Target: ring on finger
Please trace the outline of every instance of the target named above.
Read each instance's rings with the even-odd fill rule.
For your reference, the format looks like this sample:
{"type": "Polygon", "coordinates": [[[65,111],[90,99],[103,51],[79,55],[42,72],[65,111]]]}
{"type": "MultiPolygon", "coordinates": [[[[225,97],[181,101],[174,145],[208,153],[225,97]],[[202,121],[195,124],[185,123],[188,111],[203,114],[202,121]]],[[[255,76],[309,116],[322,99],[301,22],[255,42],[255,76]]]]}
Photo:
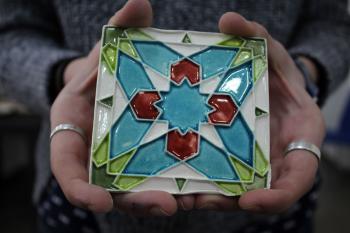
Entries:
{"type": "Polygon", "coordinates": [[[63,123],[58,125],[51,131],[50,138],[50,142],[54,136],[55,135],[59,132],[66,131],[72,131],[80,135],[86,144],[88,144],[88,140],[85,131],[81,128],[73,124],[69,123],[63,123]]]}
{"type": "Polygon", "coordinates": [[[315,145],[304,140],[299,140],[289,143],[284,153],[286,155],[290,152],[296,150],[304,150],[310,152],[320,161],[321,157],[321,153],[319,148],[315,145]]]}

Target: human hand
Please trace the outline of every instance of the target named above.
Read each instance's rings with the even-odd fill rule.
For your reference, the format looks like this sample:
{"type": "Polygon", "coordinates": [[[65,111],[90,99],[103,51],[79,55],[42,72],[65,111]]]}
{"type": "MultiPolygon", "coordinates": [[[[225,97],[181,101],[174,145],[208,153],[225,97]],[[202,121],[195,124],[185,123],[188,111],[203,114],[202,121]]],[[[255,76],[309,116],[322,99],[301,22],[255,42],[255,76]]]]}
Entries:
{"type": "Polygon", "coordinates": [[[298,150],[290,152],[284,157],[284,151],[289,143],[296,140],[305,140],[320,147],[324,138],[325,132],[325,128],[321,112],[318,107],[305,90],[305,84],[301,73],[295,65],[294,62],[286,50],[281,44],[270,36],[265,28],[254,22],[248,21],[238,14],[230,12],[223,15],[220,20],[219,24],[220,32],[247,37],[263,37],[267,39],[269,67],[270,111],[271,159],[272,177],[270,190],[261,189],[250,191],[244,194],[239,198],[231,198],[218,195],[198,195],[195,201],[195,207],[202,209],[230,210],[241,209],[255,212],[274,213],[280,212],[287,209],[307,192],[312,187],[318,166],[318,162],[315,156],[304,150],[298,150]]]}
{"type": "MultiPolygon", "coordinates": [[[[89,148],[91,141],[88,146],[79,135],[71,131],[62,131],[53,137],[51,143],[51,164],[52,170],[66,197],[72,204],[89,209],[96,212],[105,212],[113,209],[113,199],[117,209],[136,215],[171,215],[177,211],[178,205],[183,208],[189,204],[193,204],[193,196],[184,196],[175,198],[167,192],[152,191],[124,194],[117,194],[113,196],[103,188],[95,185],[88,184],[88,166],[89,148]]],[[[74,60],[67,66],[64,75],[64,80],[66,85],[57,98],[54,103],[51,110],[51,127],[53,128],[62,123],[69,123],[74,124],[84,129],[87,135],[91,136],[92,132],[94,97],[98,66],[100,45],[98,42],[88,56],[74,60]]],[[[146,27],[151,25],[152,19],[152,10],[148,1],[144,0],[131,0],[109,20],[109,25],[115,25],[127,27],[146,27]]]]}
{"type": "MultiPolygon", "coordinates": [[[[311,187],[317,168],[317,160],[304,151],[293,151],[287,157],[283,157],[283,152],[287,144],[295,139],[305,139],[319,146],[323,139],[324,127],[320,111],[305,91],[302,76],[285,50],[279,43],[272,39],[260,25],[246,21],[240,15],[229,13],[223,16],[220,22],[220,28],[222,32],[245,36],[259,36],[268,38],[270,70],[271,130],[271,160],[273,173],[271,190],[257,190],[246,193],[239,200],[216,195],[188,195],[175,198],[166,192],[145,192],[117,195],[115,199],[118,208],[127,212],[135,214],[143,214],[170,215],[176,212],[177,208],[190,209],[195,205],[196,208],[206,208],[228,210],[239,208],[255,211],[277,212],[287,208],[299,198],[311,187]]],[[[68,199],[74,204],[86,207],[94,211],[107,211],[112,208],[112,196],[102,188],[87,184],[87,165],[88,149],[81,138],[73,133],[65,131],[55,136],[52,142],[52,165],[53,171],[68,199]],[[70,134],[70,141],[64,136],[70,134]]],[[[90,136],[91,134],[92,117],[99,49],[97,44],[88,57],[76,60],[69,65],[65,73],[65,79],[67,86],[58,97],[52,109],[52,127],[64,122],[76,124],[85,129],[90,136]],[[67,112],[66,109],[74,109],[74,112],[67,112]],[[81,70],[80,65],[86,68],[81,70]]],[[[129,2],[123,9],[110,20],[110,24],[122,26],[150,26],[152,16],[150,6],[147,1],[134,1],[129,2]]]]}

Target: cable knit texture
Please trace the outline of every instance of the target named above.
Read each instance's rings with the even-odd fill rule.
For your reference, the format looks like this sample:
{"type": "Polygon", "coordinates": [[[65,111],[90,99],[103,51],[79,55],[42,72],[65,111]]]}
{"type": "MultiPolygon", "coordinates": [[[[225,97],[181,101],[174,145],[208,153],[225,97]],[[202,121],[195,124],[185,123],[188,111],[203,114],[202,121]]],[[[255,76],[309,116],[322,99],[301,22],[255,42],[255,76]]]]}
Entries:
{"type": "MultiPolygon", "coordinates": [[[[60,61],[87,54],[100,37],[102,25],[106,24],[109,17],[124,5],[125,1],[113,0],[10,0],[0,0],[0,86],[10,96],[27,105],[31,110],[42,114],[43,118],[42,130],[37,147],[37,174],[35,194],[35,199],[38,199],[50,176],[49,159],[49,126],[48,121],[49,107],[49,98],[48,87],[51,79],[52,68],[60,61]]],[[[304,54],[314,59],[323,68],[332,88],[336,87],[346,76],[350,62],[350,18],[347,12],[347,0],[258,0],[213,0],[209,1],[197,0],[153,0],[152,3],[154,11],[154,27],[169,29],[184,29],[206,31],[218,31],[217,24],[221,15],[228,11],[236,11],[251,20],[257,21],[266,27],[271,35],[287,47],[291,54],[304,54]]],[[[219,222],[224,221],[229,224],[231,231],[235,228],[229,220],[235,218],[239,221],[234,221],[236,225],[244,224],[247,219],[236,214],[207,214],[207,211],[188,215],[182,213],[167,221],[146,219],[120,218],[112,224],[123,233],[143,228],[142,232],[153,232],[152,229],[164,229],[163,233],[177,225],[188,225],[187,230],[181,232],[210,232],[224,232],[229,227],[219,222]],[[197,221],[204,225],[192,224],[191,218],[197,221]]]]}

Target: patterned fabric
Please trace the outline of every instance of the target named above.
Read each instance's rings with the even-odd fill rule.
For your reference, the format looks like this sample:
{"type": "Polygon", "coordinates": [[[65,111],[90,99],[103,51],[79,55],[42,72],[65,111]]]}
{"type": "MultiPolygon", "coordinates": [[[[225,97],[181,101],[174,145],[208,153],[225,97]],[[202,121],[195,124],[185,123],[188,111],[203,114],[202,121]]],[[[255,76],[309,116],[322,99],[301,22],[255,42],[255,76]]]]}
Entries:
{"type": "MultiPolygon", "coordinates": [[[[10,96],[27,105],[33,111],[40,113],[43,117],[42,130],[39,138],[36,163],[37,173],[35,192],[35,200],[38,201],[50,178],[49,153],[49,98],[48,87],[52,77],[52,68],[61,61],[81,55],[86,55],[100,37],[101,27],[115,11],[123,6],[126,0],[31,0],[0,0],[0,87],[10,96]]],[[[158,1],[154,0],[154,26],[169,29],[186,29],[206,31],[217,31],[217,23],[222,13],[229,11],[235,11],[264,25],[272,35],[288,48],[291,54],[303,54],[312,58],[318,63],[331,83],[331,88],[337,86],[345,76],[350,63],[350,48],[348,44],[350,40],[350,18],[347,12],[347,0],[291,0],[287,1],[273,0],[218,0],[212,1],[190,0],[166,0],[158,1]]],[[[199,224],[192,224],[192,214],[181,213],[170,220],[148,219],[135,219],[124,217],[120,217],[110,222],[115,224],[119,222],[118,227],[141,229],[153,228],[153,233],[158,225],[163,225],[170,229],[171,224],[182,226],[186,229],[196,228],[193,232],[201,230],[199,224]]],[[[233,214],[197,212],[193,214],[194,218],[201,219],[200,223],[207,223],[204,228],[218,233],[217,228],[226,228],[222,232],[234,231],[233,222],[239,225],[241,221],[231,221],[235,218],[242,219],[233,214]]],[[[125,229],[125,233],[134,231],[125,229]]]]}
{"type": "Polygon", "coordinates": [[[100,232],[97,222],[92,213],[82,209],[72,206],[65,198],[63,193],[55,180],[51,179],[49,184],[45,190],[44,194],[41,200],[38,204],[38,208],[39,228],[40,232],[45,233],[53,232],[57,233],[61,232],[70,233],[95,233],[100,232]]]}
{"type": "Polygon", "coordinates": [[[312,217],[314,213],[318,194],[317,193],[319,186],[319,179],[317,179],[313,189],[298,202],[283,214],[266,216],[260,215],[253,215],[243,212],[238,212],[226,213],[210,211],[195,211],[187,212],[181,211],[172,217],[150,217],[138,218],[114,212],[104,216],[99,228],[96,221],[91,213],[82,209],[77,208],[68,203],[59,187],[54,179],[51,180],[38,206],[39,224],[40,233],[47,233],[51,232],[58,233],[62,232],[69,233],[86,233],[117,232],[138,233],[142,232],[153,233],[161,232],[174,233],[197,233],[195,232],[207,233],[217,232],[224,233],[286,233],[308,233],[312,232],[312,217]]]}

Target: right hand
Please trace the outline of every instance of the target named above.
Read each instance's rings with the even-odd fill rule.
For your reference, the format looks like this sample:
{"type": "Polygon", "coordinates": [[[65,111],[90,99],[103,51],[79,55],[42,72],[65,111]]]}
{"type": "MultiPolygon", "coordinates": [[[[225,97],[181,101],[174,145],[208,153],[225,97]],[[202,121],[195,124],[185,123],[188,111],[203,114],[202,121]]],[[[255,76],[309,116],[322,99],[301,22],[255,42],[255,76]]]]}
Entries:
{"type": "MultiPolygon", "coordinates": [[[[175,198],[170,193],[159,191],[148,191],[136,193],[118,194],[113,196],[103,188],[88,183],[88,166],[89,148],[91,141],[87,146],[82,138],[74,132],[68,131],[62,131],[53,137],[51,143],[51,165],[53,173],[66,197],[71,203],[77,206],[86,208],[96,212],[105,212],[110,211],[113,207],[113,202],[117,209],[136,215],[171,215],[175,213],[179,207],[183,209],[192,209],[194,202],[194,197],[190,195],[175,198]]],[[[92,131],[93,114],[95,91],[99,58],[100,43],[97,43],[88,56],[74,60],[67,66],[64,74],[65,88],[60,92],[51,109],[51,129],[62,123],[69,123],[74,124],[84,129],[87,135],[91,137],[92,131]]],[[[131,0],[109,20],[109,25],[128,27],[146,27],[151,26],[152,20],[152,11],[150,3],[146,0],[131,0]]]]}

